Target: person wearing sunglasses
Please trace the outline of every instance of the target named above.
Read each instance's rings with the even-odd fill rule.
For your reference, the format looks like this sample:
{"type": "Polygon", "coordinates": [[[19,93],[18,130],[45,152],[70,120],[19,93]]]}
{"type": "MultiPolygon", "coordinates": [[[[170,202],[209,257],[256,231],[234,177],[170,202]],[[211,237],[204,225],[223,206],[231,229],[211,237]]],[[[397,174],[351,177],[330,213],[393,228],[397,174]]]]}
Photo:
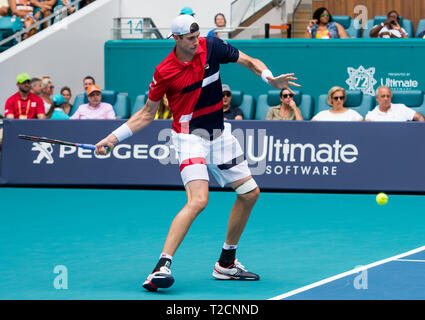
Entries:
{"type": "Polygon", "coordinates": [[[223,110],[224,120],[243,120],[243,114],[241,109],[237,107],[232,107],[231,103],[232,97],[232,95],[230,87],[226,84],[222,84],[223,100],[223,110]]]}
{"type": "Polygon", "coordinates": [[[316,10],[313,14],[313,19],[309,23],[305,32],[305,38],[325,39],[338,38],[349,38],[347,33],[343,26],[338,23],[333,21],[332,16],[326,8],[323,7],[316,10]]]}
{"type": "Polygon", "coordinates": [[[295,95],[286,88],[283,88],[280,93],[280,98],[281,104],[270,108],[266,117],[266,120],[303,120],[301,112],[297,106],[293,98],[295,95]]]}
{"type": "Polygon", "coordinates": [[[398,13],[394,9],[387,14],[387,20],[376,26],[374,26],[370,32],[370,37],[375,38],[377,37],[382,38],[408,38],[408,34],[405,29],[400,26],[400,18],[398,13]]]}
{"type": "Polygon", "coordinates": [[[341,87],[335,86],[330,89],[328,93],[327,101],[328,105],[332,107],[331,109],[321,111],[312,118],[313,121],[364,121],[363,117],[355,110],[344,107],[344,104],[346,100],[346,90],[341,87]]]}

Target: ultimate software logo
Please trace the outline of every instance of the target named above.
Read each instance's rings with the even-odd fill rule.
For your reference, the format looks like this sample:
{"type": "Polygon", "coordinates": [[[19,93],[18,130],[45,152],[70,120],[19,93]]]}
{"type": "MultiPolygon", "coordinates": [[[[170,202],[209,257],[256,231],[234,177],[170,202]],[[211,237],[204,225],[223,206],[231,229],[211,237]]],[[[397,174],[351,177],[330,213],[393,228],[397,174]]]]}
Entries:
{"type": "Polygon", "coordinates": [[[349,90],[361,90],[365,94],[372,95],[370,96],[375,96],[374,85],[378,82],[374,79],[375,69],[376,68],[372,67],[366,70],[362,65],[357,69],[350,67],[348,67],[347,70],[349,77],[346,82],[349,86],[349,90]]]}
{"type": "Polygon", "coordinates": [[[42,142],[34,142],[31,150],[33,151],[37,151],[39,152],[37,158],[32,162],[35,164],[40,164],[43,159],[46,159],[46,164],[53,164],[54,160],[52,156],[53,151],[53,147],[50,143],[42,142]]]}

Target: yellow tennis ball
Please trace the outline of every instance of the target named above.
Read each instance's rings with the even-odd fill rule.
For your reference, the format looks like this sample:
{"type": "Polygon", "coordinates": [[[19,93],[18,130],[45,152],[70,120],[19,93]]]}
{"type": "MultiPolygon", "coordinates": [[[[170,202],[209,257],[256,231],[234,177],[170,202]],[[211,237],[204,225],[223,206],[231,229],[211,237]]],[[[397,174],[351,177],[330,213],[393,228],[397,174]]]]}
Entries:
{"type": "Polygon", "coordinates": [[[376,197],[376,202],[380,205],[385,205],[388,201],[388,196],[384,193],[383,192],[379,193],[376,197]]]}

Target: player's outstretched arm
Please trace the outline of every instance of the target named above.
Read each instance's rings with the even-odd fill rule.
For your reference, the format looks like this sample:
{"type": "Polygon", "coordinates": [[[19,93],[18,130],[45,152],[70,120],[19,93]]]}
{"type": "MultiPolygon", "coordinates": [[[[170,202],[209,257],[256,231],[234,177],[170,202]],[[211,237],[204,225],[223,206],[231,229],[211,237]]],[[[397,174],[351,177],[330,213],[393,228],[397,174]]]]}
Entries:
{"type": "Polygon", "coordinates": [[[264,63],[260,60],[249,56],[240,51],[239,52],[239,58],[237,63],[249,69],[257,75],[261,77],[265,82],[269,84],[273,87],[277,89],[287,88],[293,93],[289,86],[301,87],[299,85],[291,80],[298,80],[294,75],[294,73],[285,74],[275,77],[273,75],[264,63]]]}
{"type": "Polygon", "coordinates": [[[154,119],[159,106],[160,101],[156,102],[152,101],[148,99],[145,105],[142,109],[138,111],[124,124],[110,134],[105,138],[96,144],[96,154],[106,154],[106,150],[105,147],[108,147],[111,151],[115,145],[119,142],[131,136],[137,132],[141,130],[150,124],[154,119]]]}

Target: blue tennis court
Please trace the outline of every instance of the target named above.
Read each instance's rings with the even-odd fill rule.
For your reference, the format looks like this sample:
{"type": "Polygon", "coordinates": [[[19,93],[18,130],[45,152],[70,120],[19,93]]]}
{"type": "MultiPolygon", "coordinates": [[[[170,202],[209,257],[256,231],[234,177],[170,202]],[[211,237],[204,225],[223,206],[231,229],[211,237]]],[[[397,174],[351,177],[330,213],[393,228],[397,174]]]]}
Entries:
{"type": "Polygon", "coordinates": [[[0,266],[0,299],[66,299],[211,300],[322,299],[425,299],[423,236],[425,229],[425,197],[410,195],[390,195],[388,205],[380,206],[375,203],[375,195],[357,194],[262,193],[240,242],[237,256],[243,265],[260,275],[262,280],[255,282],[217,281],[212,276],[213,266],[219,256],[224,239],[229,211],[236,197],[233,192],[211,192],[208,207],[196,220],[174,258],[172,268],[176,281],[170,289],[155,293],[147,292],[140,286],[156,263],[172,219],[185,202],[185,191],[42,188],[0,188],[2,207],[0,218],[0,252],[2,259],[0,266]],[[367,282],[360,280],[360,290],[355,287],[356,277],[361,276],[358,266],[367,266],[367,282]],[[66,285],[57,288],[58,277],[66,275],[66,285]]]}

